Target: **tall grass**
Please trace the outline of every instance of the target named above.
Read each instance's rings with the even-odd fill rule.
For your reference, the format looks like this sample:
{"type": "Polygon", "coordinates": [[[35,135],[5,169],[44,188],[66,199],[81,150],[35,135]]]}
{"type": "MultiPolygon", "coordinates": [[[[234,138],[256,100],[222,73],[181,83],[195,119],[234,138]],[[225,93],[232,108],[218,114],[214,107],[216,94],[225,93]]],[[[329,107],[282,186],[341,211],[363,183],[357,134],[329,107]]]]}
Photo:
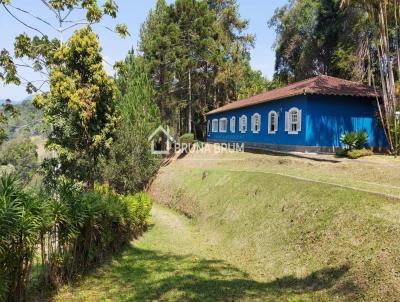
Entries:
{"type": "Polygon", "coordinates": [[[78,184],[66,179],[60,181],[54,191],[49,195],[25,192],[14,176],[3,176],[0,180],[0,299],[8,301],[21,301],[25,299],[26,289],[32,275],[32,265],[34,259],[39,259],[40,264],[39,285],[46,287],[53,287],[63,282],[71,280],[100,261],[107,255],[119,250],[133,238],[138,236],[145,228],[150,214],[151,200],[147,194],[141,193],[131,196],[121,196],[101,186],[97,186],[94,191],[88,191],[78,184]]]}

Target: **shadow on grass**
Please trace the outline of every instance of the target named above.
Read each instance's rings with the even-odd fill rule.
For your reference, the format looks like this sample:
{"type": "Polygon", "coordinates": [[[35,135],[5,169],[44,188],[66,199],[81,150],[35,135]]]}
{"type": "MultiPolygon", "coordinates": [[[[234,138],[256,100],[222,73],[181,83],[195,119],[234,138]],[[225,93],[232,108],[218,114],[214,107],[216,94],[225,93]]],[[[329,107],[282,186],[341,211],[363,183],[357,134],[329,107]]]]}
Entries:
{"type": "MultiPolygon", "coordinates": [[[[350,268],[344,265],[339,267],[322,269],[302,278],[297,278],[293,276],[289,276],[270,282],[265,283],[254,281],[245,273],[220,260],[212,260],[198,259],[193,256],[180,256],[135,248],[131,246],[125,250],[123,254],[112,263],[92,275],[89,281],[75,285],[77,291],[88,290],[95,291],[107,289],[101,299],[110,299],[120,301],[228,301],[259,299],[263,301],[267,299],[282,298],[286,299],[292,295],[310,293],[335,287],[350,268]]],[[[354,287],[345,296],[353,296],[358,288],[354,287]]]]}

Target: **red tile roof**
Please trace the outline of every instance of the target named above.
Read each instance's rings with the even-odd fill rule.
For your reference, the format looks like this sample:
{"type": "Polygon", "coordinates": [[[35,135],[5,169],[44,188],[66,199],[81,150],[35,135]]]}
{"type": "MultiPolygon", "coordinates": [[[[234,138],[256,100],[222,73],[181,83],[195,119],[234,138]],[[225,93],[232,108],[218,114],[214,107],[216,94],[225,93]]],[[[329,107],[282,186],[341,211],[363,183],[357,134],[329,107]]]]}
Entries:
{"type": "Polygon", "coordinates": [[[346,80],[324,75],[322,75],[291,84],[287,86],[269,91],[255,96],[230,103],[207,113],[207,115],[231,110],[280,99],[298,95],[305,95],[316,94],[327,95],[348,96],[371,97],[379,97],[379,95],[372,87],[346,80]]]}

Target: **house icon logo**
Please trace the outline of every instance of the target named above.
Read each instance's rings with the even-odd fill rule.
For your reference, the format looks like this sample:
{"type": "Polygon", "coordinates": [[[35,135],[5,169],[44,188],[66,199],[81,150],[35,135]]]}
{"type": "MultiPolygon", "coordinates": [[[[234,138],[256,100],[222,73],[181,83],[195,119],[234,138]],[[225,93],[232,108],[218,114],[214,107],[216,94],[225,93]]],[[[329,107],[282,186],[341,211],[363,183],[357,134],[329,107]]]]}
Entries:
{"type": "Polygon", "coordinates": [[[167,126],[167,130],[161,126],[160,126],[149,136],[148,141],[150,142],[152,155],[153,154],[163,155],[167,155],[170,154],[171,149],[171,145],[175,142],[173,138],[169,133],[169,129],[167,126]]]}

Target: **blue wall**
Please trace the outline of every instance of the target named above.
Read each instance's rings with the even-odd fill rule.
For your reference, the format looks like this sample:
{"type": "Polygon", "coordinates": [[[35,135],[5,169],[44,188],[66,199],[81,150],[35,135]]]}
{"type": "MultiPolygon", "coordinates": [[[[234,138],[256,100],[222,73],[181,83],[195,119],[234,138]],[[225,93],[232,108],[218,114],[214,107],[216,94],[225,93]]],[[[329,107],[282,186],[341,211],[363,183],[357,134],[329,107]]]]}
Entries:
{"type": "Polygon", "coordinates": [[[302,95],[264,103],[234,110],[210,115],[207,117],[212,126],[212,119],[218,119],[226,117],[228,124],[226,133],[219,133],[211,132],[207,134],[210,141],[231,142],[241,142],[265,144],[322,147],[336,147],[341,146],[340,136],[346,131],[366,130],[369,135],[369,145],[373,147],[386,147],[385,138],[378,121],[376,117],[376,109],[375,100],[366,98],[316,95],[302,95]],[[292,107],[296,107],[302,110],[302,124],[301,131],[297,134],[288,134],[285,130],[285,112],[291,109],[292,107]],[[278,122],[278,131],[274,134],[268,134],[268,113],[272,110],[276,111],[279,115],[278,122]],[[259,133],[253,133],[251,130],[251,116],[255,113],[261,114],[261,129],[259,133]],[[240,133],[239,124],[239,119],[243,114],[247,116],[247,133],[240,133]],[[236,116],[236,122],[235,133],[230,133],[230,117],[236,116]]]}
{"type": "Polygon", "coordinates": [[[305,116],[307,105],[307,97],[302,95],[285,99],[269,102],[225,112],[223,112],[207,116],[211,124],[213,119],[226,117],[228,121],[227,133],[209,133],[208,138],[211,140],[226,142],[237,142],[260,143],[270,144],[293,145],[305,145],[306,138],[305,123],[305,116]],[[291,110],[292,106],[302,110],[302,130],[297,135],[285,133],[285,111],[291,110]],[[278,120],[278,131],[274,134],[268,134],[268,113],[272,110],[276,111],[279,115],[278,120]],[[259,133],[253,133],[251,130],[251,116],[255,113],[261,114],[261,128],[259,133]],[[247,133],[240,133],[239,124],[239,119],[243,114],[247,116],[247,133]],[[232,116],[236,116],[236,129],[235,133],[230,133],[230,119],[232,116]]]}
{"type": "Polygon", "coordinates": [[[382,148],[386,146],[385,141],[385,137],[379,121],[376,117],[377,112],[376,101],[370,98],[348,97],[313,95],[308,97],[307,115],[306,120],[306,146],[341,146],[340,139],[341,135],[346,131],[366,131],[369,135],[369,146],[382,148]]]}

